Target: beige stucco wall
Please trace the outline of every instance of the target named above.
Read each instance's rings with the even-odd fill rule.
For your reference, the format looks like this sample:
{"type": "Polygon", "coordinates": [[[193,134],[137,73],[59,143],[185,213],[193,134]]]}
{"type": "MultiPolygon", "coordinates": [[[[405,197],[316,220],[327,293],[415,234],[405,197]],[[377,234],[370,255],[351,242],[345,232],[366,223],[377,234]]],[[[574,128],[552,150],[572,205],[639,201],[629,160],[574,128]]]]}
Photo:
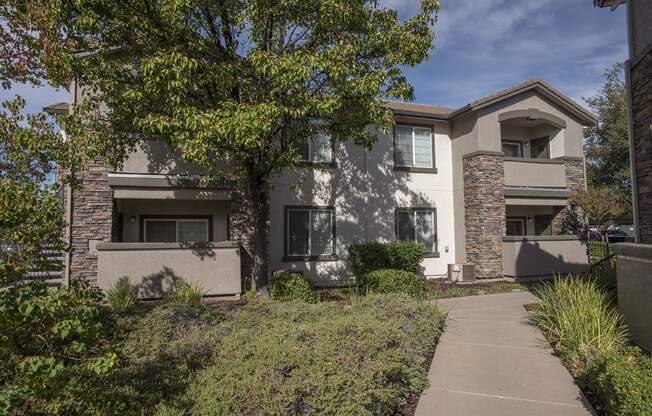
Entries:
{"type": "Polygon", "coordinates": [[[393,137],[391,133],[378,132],[378,140],[369,152],[352,142],[342,143],[336,146],[335,155],[336,168],[320,171],[310,168],[301,168],[296,172],[289,172],[274,181],[274,187],[271,195],[270,216],[271,265],[274,270],[289,269],[302,271],[315,282],[321,285],[336,284],[353,278],[347,259],[347,245],[368,241],[392,241],[396,239],[395,228],[395,211],[396,207],[429,206],[437,209],[437,230],[439,258],[425,258],[422,265],[427,276],[445,275],[448,263],[454,262],[455,239],[453,220],[451,145],[447,123],[433,122],[435,134],[435,153],[437,173],[417,173],[394,171],[394,156],[393,137]],[[336,248],[338,257],[337,261],[284,261],[285,209],[287,205],[320,205],[334,206],[336,214],[336,248]]]}
{"type": "Polygon", "coordinates": [[[209,215],[213,215],[213,241],[223,241],[227,239],[227,218],[229,211],[229,201],[201,201],[165,200],[133,199],[117,199],[117,210],[123,213],[123,242],[139,242],[140,215],[199,215],[204,216],[209,215]],[[131,216],[135,217],[135,222],[132,222],[131,216]]]}
{"type": "Polygon", "coordinates": [[[504,164],[505,186],[532,187],[553,187],[566,188],[566,169],[564,164],[552,163],[545,163],[529,161],[505,160],[504,164]]]}
{"type": "Polygon", "coordinates": [[[517,241],[503,241],[504,251],[503,259],[505,276],[514,277],[542,276],[551,275],[555,273],[568,273],[585,271],[588,266],[588,261],[585,244],[576,239],[568,240],[561,236],[557,238],[527,237],[517,241]]]}
{"type": "Polygon", "coordinates": [[[122,167],[118,171],[123,172],[136,173],[177,174],[202,174],[204,170],[182,159],[179,152],[171,153],[168,146],[164,142],[152,140],[139,144],[134,151],[129,154],[122,167]]]}
{"type": "Polygon", "coordinates": [[[103,243],[97,245],[98,261],[98,286],[105,291],[109,289],[121,278],[127,277],[137,289],[139,298],[160,298],[173,292],[176,279],[181,278],[192,283],[197,283],[205,289],[207,295],[233,295],[242,293],[239,249],[236,244],[224,243],[217,243],[200,248],[184,247],[178,243],[135,244],[123,243],[103,243]]]}

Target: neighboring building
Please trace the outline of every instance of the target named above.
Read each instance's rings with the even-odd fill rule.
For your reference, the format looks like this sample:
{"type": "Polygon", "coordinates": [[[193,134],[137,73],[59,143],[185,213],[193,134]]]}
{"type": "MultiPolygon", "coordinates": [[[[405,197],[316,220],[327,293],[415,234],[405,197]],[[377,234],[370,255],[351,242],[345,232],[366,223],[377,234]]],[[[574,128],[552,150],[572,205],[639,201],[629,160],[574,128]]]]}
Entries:
{"type": "MultiPolygon", "coordinates": [[[[582,127],[595,124],[594,115],[541,80],[532,80],[456,109],[425,105],[388,102],[386,106],[394,112],[397,123],[391,133],[379,133],[379,139],[370,151],[351,143],[332,144],[327,136],[303,147],[305,165],[274,180],[270,201],[270,262],[272,270],[288,269],[301,271],[318,285],[337,285],[350,282],[353,277],[347,259],[347,245],[369,241],[415,240],[428,250],[422,266],[426,276],[446,276],[448,264],[473,263],[476,278],[527,277],[584,270],[587,264],[586,247],[566,229],[567,195],[585,187],[585,168],[582,147],[582,127]],[[315,164],[326,166],[325,170],[312,169],[315,164]]],[[[247,201],[236,189],[203,188],[198,181],[201,172],[169,153],[161,142],[148,142],[130,156],[118,172],[94,160],[83,175],[81,188],[68,195],[71,240],[74,250],[69,261],[68,276],[89,278],[105,289],[123,275],[143,282],[141,296],[154,296],[166,290],[173,275],[199,280],[215,294],[239,294],[240,276],[249,277],[252,251],[252,230],[247,201]],[[212,242],[200,250],[177,241],[212,242]]]]}
{"type": "Polygon", "coordinates": [[[619,244],[614,248],[617,254],[618,296],[619,306],[625,317],[634,340],[652,351],[652,276],[650,265],[652,261],[652,26],[652,0],[594,0],[595,5],[614,9],[623,4],[627,4],[627,26],[629,45],[629,59],[625,65],[625,74],[628,93],[628,105],[630,125],[630,158],[632,170],[632,194],[636,240],[638,244],[619,244]]]}

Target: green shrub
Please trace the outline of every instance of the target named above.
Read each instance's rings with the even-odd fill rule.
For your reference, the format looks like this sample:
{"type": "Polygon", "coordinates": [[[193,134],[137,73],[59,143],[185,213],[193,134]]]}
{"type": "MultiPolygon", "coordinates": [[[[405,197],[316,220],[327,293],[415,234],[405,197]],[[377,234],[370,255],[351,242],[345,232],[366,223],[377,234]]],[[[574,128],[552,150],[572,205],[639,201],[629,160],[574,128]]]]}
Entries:
{"type": "Polygon", "coordinates": [[[136,296],[135,289],[131,284],[128,277],[122,277],[107,291],[106,297],[108,302],[113,309],[117,311],[126,311],[133,307],[136,301],[136,296]]]}
{"type": "Polygon", "coordinates": [[[293,272],[285,271],[274,274],[269,283],[269,289],[271,298],[275,300],[284,301],[301,301],[309,303],[313,303],[317,301],[317,294],[311,282],[306,277],[299,273],[293,272]]]}
{"type": "Polygon", "coordinates": [[[631,349],[608,354],[595,362],[585,376],[581,378],[582,384],[586,385],[589,389],[597,393],[608,415],[619,416],[629,416],[652,415],[652,357],[643,357],[637,349],[631,349]]]}
{"type": "Polygon", "coordinates": [[[584,371],[589,363],[594,359],[622,349],[627,341],[627,330],[621,323],[622,317],[611,301],[610,296],[599,287],[595,280],[578,277],[556,278],[553,283],[547,283],[538,288],[539,302],[533,313],[534,322],[543,331],[574,374],[577,375],[584,371]]]}
{"type": "Polygon", "coordinates": [[[386,243],[373,242],[349,246],[349,259],[355,275],[359,278],[372,271],[382,269],[395,269],[412,272],[417,274],[421,272],[421,262],[425,253],[424,247],[414,242],[408,241],[394,241],[396,242],[386,243]]]}
{"type": "Polygon", "coordinates": [[[110,351],[98,352],[95,348],[105,336],[105,328],[102,321],[103,312],[99,304],[102,298],[101,292],[84,281],[73,280],[69,288],[50,289],[44,282],[34,282],[0,291],[0,411],[14,408],[15,414],[26,414],[39,413],[31,410],[35,403],[56,397],[65,384],[66,373],[74,367],[86,377],[93,374],[105,374],[117,366],[118,356],[110,351]]]}
{"type": "Polygon", "coordinates": [[[233,330],[222,341],[211,366],[200,373],[188,393],[194,406],[188,413],[208,416],[244,414],[249,415],[394,415],[401,404],[414,394],[419,394],[427,385],[426,354],[434,349],[444,318],[434,305],[416,301],[407,296],[370,296],[348,308],[332,303],[307,304],[303,303],[253,302],[241,308],[232,325],[233,330]]]}
{"type": "Polygon", "coordinates": [[[360,283],[363,290],[374,293],[399,293],[409,295],[415,297],[422,297],[425,292],[425,278],[419,276],[412,272],[393,269],[383,269],[373,271],[363,276],[360,283]]]}
{"type": "Polygon", "coordinates": [[[175,292],[173,298],[175,302],[188,306],[197,307],[202,305],[202,300],[206,293],[205,289],[199,283],[195,282],[189,283],[182,279],[177,279],[175,282],[175,292]]]}

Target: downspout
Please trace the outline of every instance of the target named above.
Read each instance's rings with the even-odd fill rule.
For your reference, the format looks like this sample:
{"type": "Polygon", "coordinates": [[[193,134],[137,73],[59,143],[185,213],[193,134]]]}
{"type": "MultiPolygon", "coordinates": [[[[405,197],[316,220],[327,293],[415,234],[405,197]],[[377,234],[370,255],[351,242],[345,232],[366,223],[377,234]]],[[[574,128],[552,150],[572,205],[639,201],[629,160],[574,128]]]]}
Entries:
{"type": "MultiPolygon", "coordinates": [[[[64,190],[66,197],[66,241],[69,247],[64,260],[64,272],[63,287],[69,287],[71,279],[71,268],[70,268],[72,257],[72,220],[73,216],[72,209],[72,194],[73,190],[71,185],[65,185],[64,190]]],[[[72,82],[74,83],[73,90],[72,105],[76,104],[78,97],[77,81],[76,80],[72,82]]],[[[67,138],[64,129],[61,132],[64,142],[68,139],[67,138]]],[[[70,106],[69,112],[72,112],[74,106],[70,106]]]]}

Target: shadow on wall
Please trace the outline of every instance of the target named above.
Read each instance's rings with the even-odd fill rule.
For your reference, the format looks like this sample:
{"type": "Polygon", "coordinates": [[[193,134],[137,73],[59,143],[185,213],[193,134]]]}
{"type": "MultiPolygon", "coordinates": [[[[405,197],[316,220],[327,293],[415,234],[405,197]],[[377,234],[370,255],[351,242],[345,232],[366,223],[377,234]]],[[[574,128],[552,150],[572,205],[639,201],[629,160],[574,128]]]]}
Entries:
{"type": "MultiPolygon", "coordinates": [[[[578,240],[558,241],[547,241],[545,248],[542,242],[525,240],[519,243],[519,247],[515,260],[512,265],[508,264],[509,258],[505,255],[505,274],[518,277],[539,276],[557,274],[574,273],[587,271],[588,267],[588,260],[586,256],[586,252],[585,243],[578,240]],[[512,269],[514,273],[509,273],[512,269]]],[[[504,242],[506,249],[509,250],[508,245],[513,243],[504,242]]]]}
{"type": "MultiPolygon", "coordinates": [[[[387,242],[396,240],[396,207],[436,207],[435,202],[424,193],[417,190],[418,185],[410,182],[409,172],[394,170],[394,150],[392,135],[379,133],[378,140],[371,151],[366,150],[351,141],[335,144],[334,155],[336,167],[317,169],[309,167],[299,168],[294,172],[284,175],[276,186],[281,191],[287,191],[289,196],[280,203],[284,205],[302,205],[311,203],[335,207],[336,223],[336,253],[339,261],[289,262],[283,264],[284,268],[301,271],[313,277],[314,282],[320,284],[341,284],[351,280],[352,276],[348,262],[348,246],[352,244],[373,241],[387,242]]],[[[285,231],[276,231],[276,236],[282,236],[285,231]]],[[[275,229],[280,230],[278,223],[275,229]]]]}
{"type": "MultiPolygon", "coordinates": [[[[164,265],[161,271],[143,277],[140,282],[134,285],[138,298],[151,299],[161,298],[174,293],[177,281],[181,279],[181,276],[177,275],[172,269],[164,265]]],[[[129,279],[125,276],[120,279],[129,279]]]]}

